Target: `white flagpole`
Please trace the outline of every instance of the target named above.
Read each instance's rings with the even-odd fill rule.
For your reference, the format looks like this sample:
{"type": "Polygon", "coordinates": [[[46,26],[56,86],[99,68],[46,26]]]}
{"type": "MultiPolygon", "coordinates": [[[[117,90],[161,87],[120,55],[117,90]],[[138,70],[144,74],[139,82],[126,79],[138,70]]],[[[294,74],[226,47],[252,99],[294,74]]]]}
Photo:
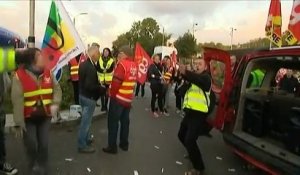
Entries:
{"type": "Polygon", "coordinates": [[[273,49],[272,48],[272,41],[273,37],[272,39],[274,30],[273,29],[274,25],[273,21],[273,17],[272,16],[272,20],[271,31],[271,36],[270,41],[269,50],[273,49]]]}

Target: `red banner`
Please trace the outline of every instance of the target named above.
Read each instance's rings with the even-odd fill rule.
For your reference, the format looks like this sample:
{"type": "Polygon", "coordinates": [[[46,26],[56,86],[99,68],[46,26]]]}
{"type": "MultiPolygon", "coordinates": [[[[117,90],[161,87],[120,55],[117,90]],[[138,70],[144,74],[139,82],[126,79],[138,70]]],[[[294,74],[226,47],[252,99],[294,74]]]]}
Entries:
{"type": "Polygon", "coordinates": [[[271,0],[268,17],[265,29],[266,33],[266,35],[273,43],[279,47],[281,47],[282,43],[281,30],[282,23],[281,8],[281,4],[280,0],[271,0]]]}
{"type": "Polygon", "coordinates": [[[138,75],[137,80],[140,84],[144,84],[147,78],[147,74],[149,66],[152,64],[152,59],[150,57],[142,47],[139,43],[136,43],[135,54],[135,62],[137,63],[138,67],[138,75]]]}
{"type": "Polygon", "coordinates": [[[287,36],[286,41],[287,41],[289,45],[293,45],[298,43],[296,42],[300,42],[300,0],[294,0],[294,2],[290,18],[289,26],[288,27],[288,31],[286,33],[287,36]]]}

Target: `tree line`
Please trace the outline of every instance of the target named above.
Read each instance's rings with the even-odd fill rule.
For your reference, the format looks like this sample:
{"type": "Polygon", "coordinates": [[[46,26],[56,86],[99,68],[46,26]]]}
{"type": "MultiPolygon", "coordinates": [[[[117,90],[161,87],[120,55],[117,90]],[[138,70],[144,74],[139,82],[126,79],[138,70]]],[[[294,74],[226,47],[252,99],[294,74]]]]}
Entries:
{"type": "MultiPolygon", "coordinates": [[[[113,50],[117,50],[120,46],[125,45],[129,45],[134,48],[135,43],[138,42],[142,45],[146,52],[151,56],[153,53],[154,47],[163,45],[165,46],[169,43],[167,42],[172,36],[170,33],[160,32],[161,29],[156,20],[150,17],[141,20],[133,23],[130,30],[118,36],[116,40],[112,42],[113,46],[113,50]]],[[[189,59],[196,55],[197,53],[201,53],[201,48],[205,47],[209,47],[216,48],[224,50],[231,50],[231,45],[225,45],[221,43],[210,42],[198,43],[195,37],[190,32],[186,32],[175,41],[174,44],[177,49],[179,58],[185,58],[189,59]]],[[[271,45],[269,39],[264,37],[265,38],[256,38],[244,43],[240,43],[233,45],[232,49],[246,49],[267,48],[271,45]]],[[[285,41],[285,37],[283,35],[283,45],[286,45],[285,41]]]]}

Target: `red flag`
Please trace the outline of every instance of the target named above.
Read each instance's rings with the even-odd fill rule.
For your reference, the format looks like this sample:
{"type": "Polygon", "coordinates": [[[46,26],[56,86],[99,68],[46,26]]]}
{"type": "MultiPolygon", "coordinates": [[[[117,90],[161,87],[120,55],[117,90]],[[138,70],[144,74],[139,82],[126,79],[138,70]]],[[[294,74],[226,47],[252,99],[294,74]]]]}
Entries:
{"type": "Polygon", "coordinates": [[[137,63],[138,67],[138,75],[137,80],[140,84],[144,84],[146,80],[147,76],[147,72],[149,67],[152,63],[152,59],[150,57],[142,47],[139,43],[136,43],[135,54],[135,62],[137,63]]]}
{"type": "Polygon", "coordinates": [[[293,45],[298,43],[296,42],[300,42],[300,0],[294,0],[294,2],[290,18],[290,20],[287,33],[286,34],[287,36],[286,41],[287,41],[289,45],[293,45]]]}
{"type": "Polygon", "coordinates": [[[281,10],[281,4],[280,0],[271,0],[268,17],[266,27],[265,26],[266,35],[273,43],[279,47],[281,47],[282,43],[281,30],[282,23],[281,10]]]}
{"type": "Polygon", "coordinates": [[[175,69],[176,68],[177,60],[177,56],[175,51],[173,51],[172,55],[171,53],[172,65],[175,69]]]}

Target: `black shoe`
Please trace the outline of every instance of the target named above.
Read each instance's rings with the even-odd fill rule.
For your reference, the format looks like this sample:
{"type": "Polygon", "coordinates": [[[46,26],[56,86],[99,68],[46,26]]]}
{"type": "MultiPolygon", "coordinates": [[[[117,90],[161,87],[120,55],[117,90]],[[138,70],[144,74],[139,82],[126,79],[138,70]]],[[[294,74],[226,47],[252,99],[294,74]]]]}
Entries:
{"type": "Polygon", "coordinates": [[[117,154],[117,149],[114,149],[110,147],[107,147],[102,149],[103,151],[104,152],[110,154],[117,154]]]}
{"type": "Polygon", "coordinates": [[[124,146],[120,145],[120,147],[119,145],[120,149],[122,149],[122,150],[127,152],[129,148],[128,146],[124,146]]]}
{"type": "Polygon", "coordinates": [[[5,164],[0,165],[0,174],[11,175],[16,175],[18,172],[18,170],[12,166],[12,165],[8,163],[3,163],[5,164]]]}
{"type": "Polygon", "coordinates": [[[79,148],[78,151],[80,153],[88,153],[86,154],[90,153],[94,153],[96,151],[95,148],[91,147],[92,146],[88,146],[84,148],[79,148]]]}

